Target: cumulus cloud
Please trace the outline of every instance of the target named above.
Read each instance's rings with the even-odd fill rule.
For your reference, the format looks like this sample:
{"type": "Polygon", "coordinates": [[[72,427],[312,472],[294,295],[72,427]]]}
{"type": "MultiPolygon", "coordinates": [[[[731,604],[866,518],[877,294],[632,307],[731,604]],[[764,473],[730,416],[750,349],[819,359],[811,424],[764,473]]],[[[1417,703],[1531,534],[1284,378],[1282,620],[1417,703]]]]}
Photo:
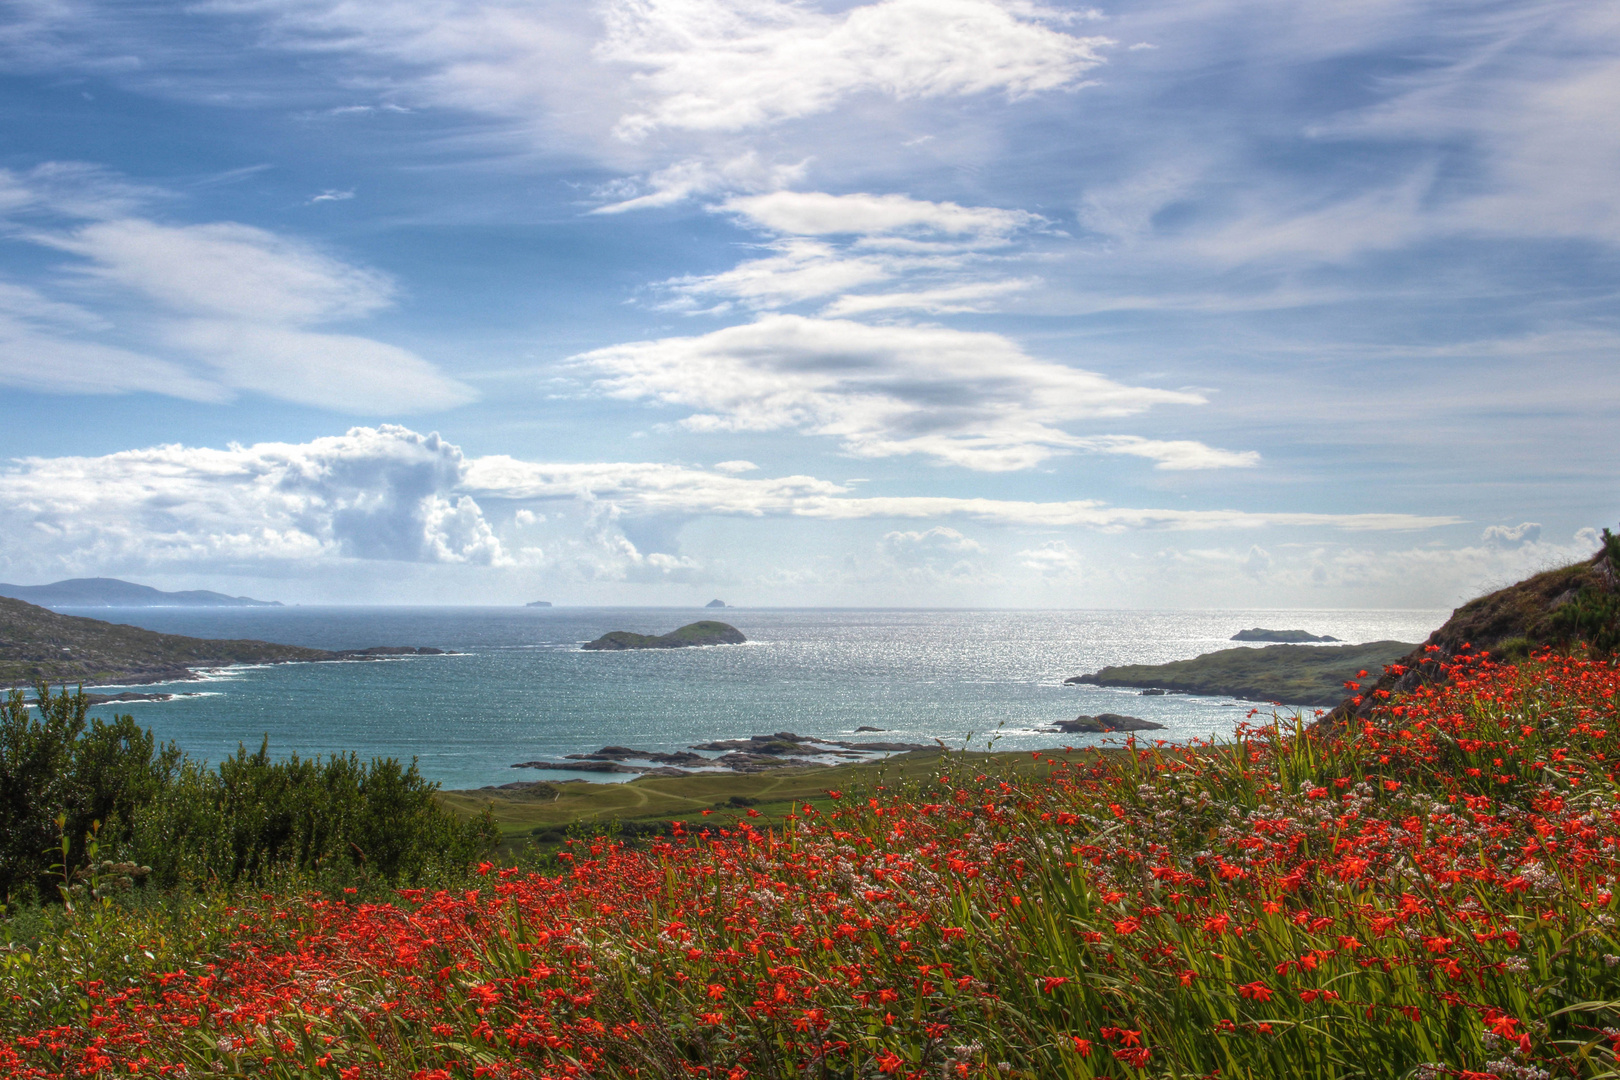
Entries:
{"type": "Polygon", "coordinates": [[[0,181],[15,214],[94,219],[71,225],[33,225],[22,235],[35,244],[74,257],[57,288],[68,295],[93,294],[100,305],[97,313],[29,287],[0,283],[0,379],[13,385],[60,392],[151,392],[206,401],[226,400],[242,390],[338,411],[399,413],[458,405],[474,399],[473,391],[406,349],[362,336],[329,332],[316,327],[364,318],[393,304],[395,286],[385,274],[335,258],[307,244],[239,223],[176,225],[124,215],[137,196],[100,171],[76,168],[50,174],[37,169],[26,177],[6,173],[0,181]]]}
{"type": "Polygon", "coordinates": [[[912,583],[964,583],[984,580],[986,576],[978,557],[986,553],[983,546],[951,527],[937,526],[926,530],[914,531],[890,531],[879,540],[878,547],[886,577],[898,577],[912,583]]]}
{"type": "Polygon", "coordinates": [[[1542,527],[1540,523],[1524,522],[1517,526],[1492,525],[1483,530],[1482,539],[1486,546],[1497,549],[1512,549],[1535,543],[1541,539],[1542,527]]]}
{"type": "Polygon", "coordinates": [[[298,444],[266,443],[217,450],[170,445],[93,457],[24,458],[0,474],[0,519],[15,561],[32,548],[38,562],[68,570],[99,567],[173,565],[236,567],[282,562],[298,563],[348,558],[493,565],[507,561],[502,546],[474,497],[458,489],[467,465],[457,448],[437,437],[387,425],[298,444]]]}
{"type": "Polygon", "coordinates": [[[989,0],[882,0],[830,14],[783,0],[753,0],[744,4],[714,0],[620,0],[606,8],[608,34],[596,51],[601,59],[635,68],[643,105],[619,120],[618,132],[633,140],[660,128],[732,132],[826,111],[851,94],[876,92],[902,100],[1000,92],[1013,97],[1078,85],[1083,74],[1100,63],[1106,38],[1071,36],[1042,23],[1038,9],[999,4],[989,0]]]}
{"type": "Polygon", "coordinates": [[[612,397],[652,400],[698,409],[681,423],[697,431],[797,430],[838,439],[848,453],[868,457],[920,454],[977,470],[1000,471],[1032,467],[1060,452],[1092,448],[1186,462],[1197,456],[1188,446],[1112,436],[1096,444],[1059,426],[1076,421],[1128,416],[1162,404],[1202,404],[1198,393],[1124,385],[1104,376],[1031,357],[1005,336],[933,327],[871,326],[850,321],[773,315],[705,335],[623,344],[578,355],[574,362],[602,374],[597,387],[612,397]]]}
{"type": "MultiPolygon", "coordinates": [[[[881,545],[897,562],[907,552],[957,560],[983,557],[981,545],[944,521],[1098,530],[1226,530],[1281,526],[1355,531],[1414,530],[1455,523],[1455,518],[1376,513],[1345,515],[1113,507],[1095,500],[1039,502],[933,496],[855,496],[849,486],[809,476],[747,477],[740,461],[710,469],[655,463],[544,463],[498,455],[470,458],[438,436],[387,425],[299,443],[264,443],[220,449],[169,445],[96,456],[17,459],[0,473],[0,565],[36,573],[98,573],[141,568],[211,568],[245,572],[257,567],[305,567],[359,560],[494,566],[535,562],[575,565],[584,577],[661,580],[702,569],[697,559],[644,539],[659,530],[641,528],[639,544],[626,533],[625,522],[677,521],[699,516],[922,522],[926,527],[892,530],[881,545]],[[553,534],[542,547],[531,533],[543,524],[553,534]]],[[[1062,549],[1050,544],[1019,557],[1057,568],[1062,549]]]]}
{"type": "Polygon", "coordinates": [[[1052,540],[1034,548],[1022,550],[1017,553],[1020,564],[1047,578],[1072,579],[1079,577],[1082,567],[1082,555],[1063,540],[1052,540]]]}

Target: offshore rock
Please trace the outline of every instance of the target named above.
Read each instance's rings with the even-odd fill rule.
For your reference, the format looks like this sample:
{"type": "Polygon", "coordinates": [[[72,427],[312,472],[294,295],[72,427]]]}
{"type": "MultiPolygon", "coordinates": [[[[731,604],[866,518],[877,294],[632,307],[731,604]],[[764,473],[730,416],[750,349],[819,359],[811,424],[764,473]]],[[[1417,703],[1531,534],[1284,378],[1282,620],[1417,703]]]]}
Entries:
{"type": "Polygon", "coordinates": [[[648,635],[624,631],[612,631],[593,641],[583,644],[582,649],[593,651],[618,651],[636,649],[661,649],[728,644],[740,644],[747,641],[746,637],[734,627],[722,622],[707,620],[689,624],[665,635],[648,635]]]}

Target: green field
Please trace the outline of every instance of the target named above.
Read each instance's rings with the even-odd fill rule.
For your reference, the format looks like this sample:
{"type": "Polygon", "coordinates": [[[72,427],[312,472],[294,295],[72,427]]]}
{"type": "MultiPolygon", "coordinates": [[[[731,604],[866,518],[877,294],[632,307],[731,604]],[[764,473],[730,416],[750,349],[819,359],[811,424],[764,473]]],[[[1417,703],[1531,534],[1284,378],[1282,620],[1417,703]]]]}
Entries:
{"type": "MultiPolygon", "coordinates": [[[[773,819],[806,802],[824,809],[831,801],[828,791],[839,791],[851,796],[932,777],[948,764],[971,764],[980,771],[1000,775],[1034,772],[1033,753],[968,753],[931,750],[896,754],[883,760],[815,769],[783,769],[751,774],[715,773],[676,777],[646,777],[624,783],[546,782],[520,789],[443,790],[438,797],[443,806],[468,818],[489,810],[508,844],[522,843],[537,830],[560,829],[573,824],[666,823],[671,820],[702,819],[702,810],[755,811],[773,819]]],[[[1061,748],[1041,752],[1061,758],[1061,748]]]]}

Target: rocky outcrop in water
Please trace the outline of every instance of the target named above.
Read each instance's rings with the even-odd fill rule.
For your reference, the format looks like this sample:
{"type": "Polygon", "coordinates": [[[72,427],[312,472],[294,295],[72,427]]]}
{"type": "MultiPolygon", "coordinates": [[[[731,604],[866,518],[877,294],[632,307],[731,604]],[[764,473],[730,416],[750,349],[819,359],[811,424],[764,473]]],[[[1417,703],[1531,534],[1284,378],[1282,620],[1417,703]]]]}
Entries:
{"type": "Polygon", "coordinates": [[[638,649],[666,649],[686,647],[744,643],[748,640],[740,631],[726,623],[706,620],[686,625],[665,635],[648,635],[624,631],[612,631],[593,641],[583,644],[582,649],[593,651],[618,651],[638,649]]]}
{"type": "Polygon", "coordinates": [[[1311,643],[1327,643],[1338,642],[1342,639],[1326,635],[1318,636],[1302,630],[1276,630],[1260,628],[1253,628],[1240,631],[1228,640],[1243,642],[1259,642],[1292,644],[1311,643]]]}
{"type": "Polygon", "coordinates": [[[1066,733],[1094,733],[1098,734],[1152,730],[1162,730],[1165,725],[1139,718],[1120,714],[1105,713],[1096,715],[1080,715],[1075,720],[1059,721],[1047,731],[1066,733]]]}

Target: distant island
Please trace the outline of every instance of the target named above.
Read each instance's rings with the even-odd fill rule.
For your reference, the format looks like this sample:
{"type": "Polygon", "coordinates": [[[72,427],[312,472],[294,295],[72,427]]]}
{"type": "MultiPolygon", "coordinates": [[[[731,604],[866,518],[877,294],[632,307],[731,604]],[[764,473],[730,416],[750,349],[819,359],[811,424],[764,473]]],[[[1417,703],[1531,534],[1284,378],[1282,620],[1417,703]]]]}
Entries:
{"type": "Polygon", "coordinates": [[[1346,695],[1345,682],[1355,680],[1362,669],[1373,674],[1365,681],[1370,684],[1387,664],[1395,663],[1415,646],[1390,640],[1364,644],[1319,646],[1280,644],[1258,648],[1232,648],[1205,654],[1193,659],[1155,665],[1127,665],[1106,667],[1096,673],[1070,677],[1065,683],[1123,687],[1141,687],[1301,706],[1336,706],[1346,695]]]}
{"type": "Polygon", "coordinates": [[[586,650],[611,651],[638,649],[664,649],[697,646],[744,643],[747,639],[740,631],[726,623],[714,621],[699,621],[679,628],[667,634],[654,636],[624,631],[613,631],[581,646],[586,650]]]}
{"type": "Polygon", "coordinates": [[[161,633],[85,617],[64,615],[17,599],[0,598],[0,687],[26,686],[39,682],[74,685],[137,684],[197,679],[194,669],[234,665],[369,659],[409,655],[437,655],[444,650],[404,646],[332,651],[248,640],[211,640],[161,633]]]}
{"type": "Polygon", "coordinates": [[[1244,642],[1298,643],[1338,642],[1342,639],[1326,635],[1317,636],[1302,630],[1275,630],[1259,628],[1242,630],[1228,640],[1244,642]]]}
{"type": "Polygon", "coordinates": [[[542,600],[538,600],[527,603],[525,606],[531,608],[549,608],[553,606],[551,602],[542,600]]]}
{"type": "Polygon", "coordinates": [[[704,607],[711,609],[722,609],[728,606],[725,602],[717,598],[707,603],[704,607]]]}
{"type": "Polygon", "coordinates": [[[111,578],[83,578],[64,580],[45,585],[27,586],[0,583],[0,597],[17,599],[46,608],[72,607],[282,607],[280,601],[264,601],[242,596],[234,597],[206,590],[166,592],[147,586],[111,578]]]}

